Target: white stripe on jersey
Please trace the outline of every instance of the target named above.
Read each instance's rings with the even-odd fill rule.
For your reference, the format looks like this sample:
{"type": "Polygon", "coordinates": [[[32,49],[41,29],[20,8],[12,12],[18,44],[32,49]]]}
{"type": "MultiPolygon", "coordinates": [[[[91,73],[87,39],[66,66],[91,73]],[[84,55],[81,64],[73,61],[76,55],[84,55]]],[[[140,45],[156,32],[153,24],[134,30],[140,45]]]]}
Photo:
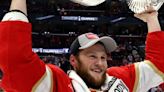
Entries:
{"type": "Polygon", "coordinates": [[[164,82],[163,78],[164,76],[164,74],[155,67],[155,65],[149,61],[145,60],[144,62],[135,63],[136,70],[139,70],[137,71],[136,72],[136,79],[134,89],[135,87],[134,92],[146,92],[151,88],[157,86],[161,83],[164,82]],[[160,75],[159,73],[160,72],[160,75]],[[162,73],[162,76],[161,74],[162,73]]]}
{"type": "Polygon", "coordinates": [[[42,78],[35,84],[32,90],[32,92],[52,92],[53,88],[52,90],[53,81],[52,77],[52,73],[51,69],[47,66],[46,67],[46,71],[42,78]]]}

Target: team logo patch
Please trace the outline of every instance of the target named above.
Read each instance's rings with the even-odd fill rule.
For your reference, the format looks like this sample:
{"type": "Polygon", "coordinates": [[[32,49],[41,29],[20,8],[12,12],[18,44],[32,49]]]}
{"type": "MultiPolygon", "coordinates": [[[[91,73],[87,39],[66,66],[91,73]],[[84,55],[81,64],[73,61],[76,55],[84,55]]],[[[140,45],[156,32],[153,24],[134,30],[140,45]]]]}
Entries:
{"type": "Polygon", "coordinates": [[[95,34],[91,33],[87,33],[86,36],[88,39],[95,39],[100,38],[95,34]]]}

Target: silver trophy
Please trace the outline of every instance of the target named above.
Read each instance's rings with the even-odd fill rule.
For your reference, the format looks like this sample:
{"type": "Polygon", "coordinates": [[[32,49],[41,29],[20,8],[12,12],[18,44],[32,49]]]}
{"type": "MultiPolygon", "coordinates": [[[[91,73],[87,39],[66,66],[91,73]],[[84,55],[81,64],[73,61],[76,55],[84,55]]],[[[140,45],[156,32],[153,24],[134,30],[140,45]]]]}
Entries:
{"type": "Polygon", "coordinates": [[[106,1],[104,0],[70,0],[73,2],[86,6],[96,6],[106,1]]]}
{"type": "Polygon", "coordinates": [[[150,7],[154,8],[153,9],[153,10],[158,11],[163,4],[164,2],[164,0],[126,0],[128,4],[129,8],[129,10],[130,8],[132,12],[133,11],[135,13],[142,13],[149,10],[147,10],[149,6],[150,7]]]}

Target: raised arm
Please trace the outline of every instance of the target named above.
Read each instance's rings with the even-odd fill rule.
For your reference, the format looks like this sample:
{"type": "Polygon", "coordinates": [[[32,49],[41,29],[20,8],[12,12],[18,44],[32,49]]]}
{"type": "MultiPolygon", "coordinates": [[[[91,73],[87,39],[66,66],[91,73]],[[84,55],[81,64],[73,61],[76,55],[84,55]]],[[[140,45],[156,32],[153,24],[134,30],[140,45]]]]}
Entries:
{"type": "Polygon", "coordinates": [[[164,82],[164,67],[163,69],[164,61],[164,47],[163,49],[164,43],[164,32],[162,31],[161,30],[160,24],[158,20],[158,13],[155,11],[151,11],[153,12],[149,12],[140,14],[135,14],[135,18],[136,17],[141,20],[142,20],[147,23],[148,28],[148,32],[146,40],[145,54],[146,54],[145,60],[137,63],[132,64],[127,66],[119,67],[113,67],[108,69],[108,73],[111,75],[115,76],[123,80],[128,87],[131,92],[146,92],[151,88],[160,85],[160,83],[164,82]]]}
{"type": "Polygon", "coordinates": [[[138,63],[135,64],[136,70],[136,80],[138,80],[139,81],[135,81],[135,86],[134,90],[136,90],[140,92],[144,92],[153,87],[160,85],[160,83],[164,82],[164,67],[163,69],[164,61],[164,47],[163,49],[164,43],[164,32],[162,31],[161,30],[160,24],[158,18],[158,12],[156,11],[152,11],[150,8],[150,11],[146,13],[140,14],[136,14],[135,16],[140,19],[147,23],[148,28],[148,32],[146,40],[145,55],[146,56],[144,62],[138,63]]]}
{"type": "Polygon", "coordinates": [[[164,67],[163,69],[161,65],[163,65],[164,63],[164,48],[163,50],[164,42],[163,44],[164,38],[164,33],[161,28],[160,25],[158,18],[158,12],[156,11],[152,11],[150,12],[149,12],[141,14],[135,14],[135,18],[136,17],[142,20],[147,23],[148,29],[148,33],[146,41],[146,49],[145,47],[146,53],[145,53],[146,55],[145,60],[147,60],[151,62],[155,68],[159,69],[158,74],[160,70],[161,73],[159,73],[163,76],[161,77],[164,77],[164,67]]]}
{"type": "Polygon", "coordinates": [[[37,83],[42,77],[43,80],[42,76],[45,75],[44,77],[51,76],[47,74],[46,73],[46,69],[45,65],[36,54],[32,52],[32,41],[31,34],[32,28],[30,23],[28,23],[27,12],[26,4],[26,0],[12,0],[11,7],[10,5],[10,10],[3,18],[1,23],[0,21],[0,49],[1,47],[0,54],[0,68],[3,72],[3,76],[2,85],[1,85],[5,91],[10,92],[30,92],[33,90],[34,92],[39,85],[35,86],[37,83]]]}

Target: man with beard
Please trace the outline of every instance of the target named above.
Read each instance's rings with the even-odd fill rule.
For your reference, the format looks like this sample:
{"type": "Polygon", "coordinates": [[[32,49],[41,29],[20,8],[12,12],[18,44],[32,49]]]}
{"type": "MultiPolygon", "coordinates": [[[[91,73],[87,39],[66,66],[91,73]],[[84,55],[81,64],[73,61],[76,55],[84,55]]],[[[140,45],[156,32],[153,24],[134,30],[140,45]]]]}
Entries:
{"type": "Polygon", "coordinates": [[[134,16],[140,19],[147,23],[148,27],[148,33],[146,43],[146,56],[143,62],[133,64],[121,67],[117,67],[107,68],[107,54],[115,50],[117,46],[114,40],[110,37],[105,36],[99,38],[96,34],[90,33],[86,33],[78,36],[72,44],[69,51],[70,55],[70,62],[74,70],[70,70],[67,75],[59,68],[55,66],[50,64],[46,65],[36,54],[32,52],[31,35],[31,25],[28,21],[27,17],[26,0],[12,0],[9,12],[5,15],[0,24],[0,61],[0,68],[3,72],[3,77],[1,86],[5,91],[10,92],[145,92],[151,88],[156,86],[163,82],[164,82],[164,70],[163,66],[164,62],[164,48],[163,50],[164,42],[164,33],[161,29],[158,19],[158,12],[151,10],[153,8],[147,9],[150,10],[142,14],[137,14],[134,16]]]}

